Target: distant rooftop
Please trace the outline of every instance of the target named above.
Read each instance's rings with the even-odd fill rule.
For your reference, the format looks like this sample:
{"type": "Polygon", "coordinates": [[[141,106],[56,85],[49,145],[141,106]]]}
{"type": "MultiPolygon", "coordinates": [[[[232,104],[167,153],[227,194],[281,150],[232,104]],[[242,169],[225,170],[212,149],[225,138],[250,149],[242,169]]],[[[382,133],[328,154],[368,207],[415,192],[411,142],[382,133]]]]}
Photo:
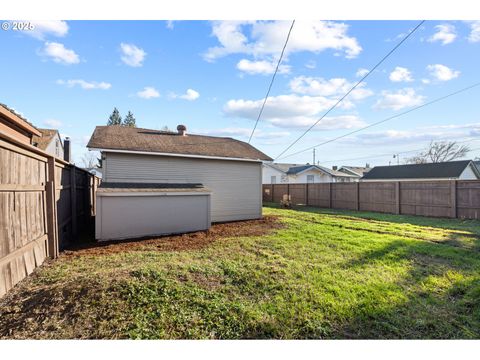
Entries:
{"type": "Polygon", "coordinates": [[[456,161],[436,163],[399,165],[387,166],[376,166],[363,176],[362,179],[368,180],[395,179],[436,179],[440,178],[444,179],[451,178],[458,178],[469,164],[473,162],[470,160],[464,160],[460,161],[456,161]]]}

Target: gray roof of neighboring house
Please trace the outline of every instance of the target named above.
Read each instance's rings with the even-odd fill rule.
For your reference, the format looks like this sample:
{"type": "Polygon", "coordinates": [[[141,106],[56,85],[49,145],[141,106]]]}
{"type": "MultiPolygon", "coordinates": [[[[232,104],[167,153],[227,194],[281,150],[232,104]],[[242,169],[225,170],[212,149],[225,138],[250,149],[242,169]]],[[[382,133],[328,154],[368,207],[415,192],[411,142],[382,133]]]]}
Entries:
{"type": "Polygon", "coordinates": [[[87,147],[108,150],[117,150],[150,152],[218,157],[257,160],[271,161],[271,158],[248,143],[231,138],[225,137],[218,137],[189,134],[183,136],[175,132],[120,126],[97,126],[94,131],[87,147]]]}
{"type": "MultiPolygon", "coordinates": [[[[369,180],[392,179],[425,179],[448,178],[458,178],[469,164],[473,162],[470,160],[464,160],[462,161],[456,161],[437,163],[417,164],[386,166],[379,166],[375,167],[362,177],[362,179],[369,180]]],[[[475,169],[477,173],[477,176],[480,176],[477,169],[475,169]]]]}

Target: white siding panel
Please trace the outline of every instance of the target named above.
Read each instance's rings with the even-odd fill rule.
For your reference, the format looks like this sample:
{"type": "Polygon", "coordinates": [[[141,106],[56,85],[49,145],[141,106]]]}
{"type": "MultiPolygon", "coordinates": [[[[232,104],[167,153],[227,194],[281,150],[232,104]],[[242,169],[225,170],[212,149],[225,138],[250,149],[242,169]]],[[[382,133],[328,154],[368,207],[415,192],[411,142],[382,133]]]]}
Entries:
{"type": "Polygon", "coordinates": [[[201,183],[212,191],[211,198],[211,222],[218,222],[260,218],[262,202],[261,197],[261,163],[251,162],[218,160],[185,158],[150,155],[106,153],[104,181],[108,182],[173,183],[201,183]]]}
{"type": "Polygon", "coordinates": [[[463,171],[459,178],[461,180],[474,180],[478,179],[474,171],[473,170],[471,165],[470,165],[463,171]]]}
{"type": "Polygon", "coordinates": [[[204,230],[210,228],[209,207],[210,195],[199,195],[173,196],[98,196],[98,210],[96,218],[96,238],[101,241],[180,233],[204,230]]]}

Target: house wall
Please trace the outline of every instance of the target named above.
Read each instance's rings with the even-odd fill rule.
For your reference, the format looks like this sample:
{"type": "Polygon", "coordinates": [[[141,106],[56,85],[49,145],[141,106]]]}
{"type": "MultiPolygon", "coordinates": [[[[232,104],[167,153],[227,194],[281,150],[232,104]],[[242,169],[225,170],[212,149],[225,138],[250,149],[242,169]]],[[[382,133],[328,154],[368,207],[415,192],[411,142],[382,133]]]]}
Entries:
{"type": "Polygon", "coordinates": [[[474,180],[478,179],[478,178],[473,170],[471,165],[470,165],[463,171],[459,178],[461,180],[474,180]]]}
{"type": "Polygon", "coordinates": [[[108,182],[170,183],[201,183],[212,191],[211,198],[211,222],[217,222],[260,218],[262,209],[262,162],[217,160],[150,155],[117,153],[105,152],[103,163],[103,181],[108,182]]]}
{"type": "Polygon", "coordinates": [[[272,176],[276,176],[276,182],[277,184],[281,183],[285,183],[289,182],[289,177],[284,173],[278,170],[266,165],[262,165],[262,183],[265,184],[271,184],[272,182],[272,176]]]}
{"type": "Polygon", "coordinates": [[[60,136],[57,134],[52,140],[45,150],[45,151],[53,156],[63,159],[64,157],[64,153],[62,144],[60,136]],[[58,149],[57,146],[57,140],[58,142],[58,149]]]}
{"type": "Polygon", "coordinates": [[[296,175],[294,183],[307,183],[307,176],[309,175],[313,175],[314,179],[313,183],[335,182],[335,179],[330,175],[316,171],[309,170],[296,175]]]}

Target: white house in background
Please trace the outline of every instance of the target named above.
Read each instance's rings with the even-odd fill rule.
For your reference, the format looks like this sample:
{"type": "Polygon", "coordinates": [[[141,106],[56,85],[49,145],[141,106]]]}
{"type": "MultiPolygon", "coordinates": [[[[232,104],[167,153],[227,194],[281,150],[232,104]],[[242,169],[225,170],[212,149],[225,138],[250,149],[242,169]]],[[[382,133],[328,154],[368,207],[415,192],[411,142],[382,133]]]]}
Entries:
{"type": "Polygon", "coordinates": [[[362,177],[372,169],[367,163],[365,167],[353,166],[341,166],[338,170],[342,172],[346,172],[346,173],[361,177],[362,177]]]}
{"type": "Polygon", "coordinates": [[[208,229],[211,222],[221,222],[261,218],[262,214],[262,162],[273,160],[249,144],[230,138],[195,135],[187,134],[185,126],[179,125],[176,132],[117,126],[97,126],[87,146],[91,150],[101,151],[103,180],[97,192],[96,240],[110,240],[196,231],[208,229]]]}
{"type": "Polygon", "coordinates": [[[266,162],[263,164],[262,177],[262,184],[273,184],[288,183],[292,184],[299,183],[314,183],[337,182],[354,182],[359,180],[361,176],[335,169],[330,169],[319,165],[301,164],[270,163],[266,162]]]}
{"type": "Polygon", "coordinates": [[[63,159],[64,157],[64,149],[63,145],[62,140],[59,133],[57,129],[41,129],[37,129],[41,132],[42,136],[33,136],[32,140],[32,144],[37,147],[55,157],[63,159]]]}
{"type": "Polygon", "coordinates": [[[361,181],[410,181],[433,180],[476,180],[480,179],[480,171],[473,161],[469,160],[457,161],[435,163],[402,165],[390,166],[378,166],[373,168],[361,178],[361,181]]]}

